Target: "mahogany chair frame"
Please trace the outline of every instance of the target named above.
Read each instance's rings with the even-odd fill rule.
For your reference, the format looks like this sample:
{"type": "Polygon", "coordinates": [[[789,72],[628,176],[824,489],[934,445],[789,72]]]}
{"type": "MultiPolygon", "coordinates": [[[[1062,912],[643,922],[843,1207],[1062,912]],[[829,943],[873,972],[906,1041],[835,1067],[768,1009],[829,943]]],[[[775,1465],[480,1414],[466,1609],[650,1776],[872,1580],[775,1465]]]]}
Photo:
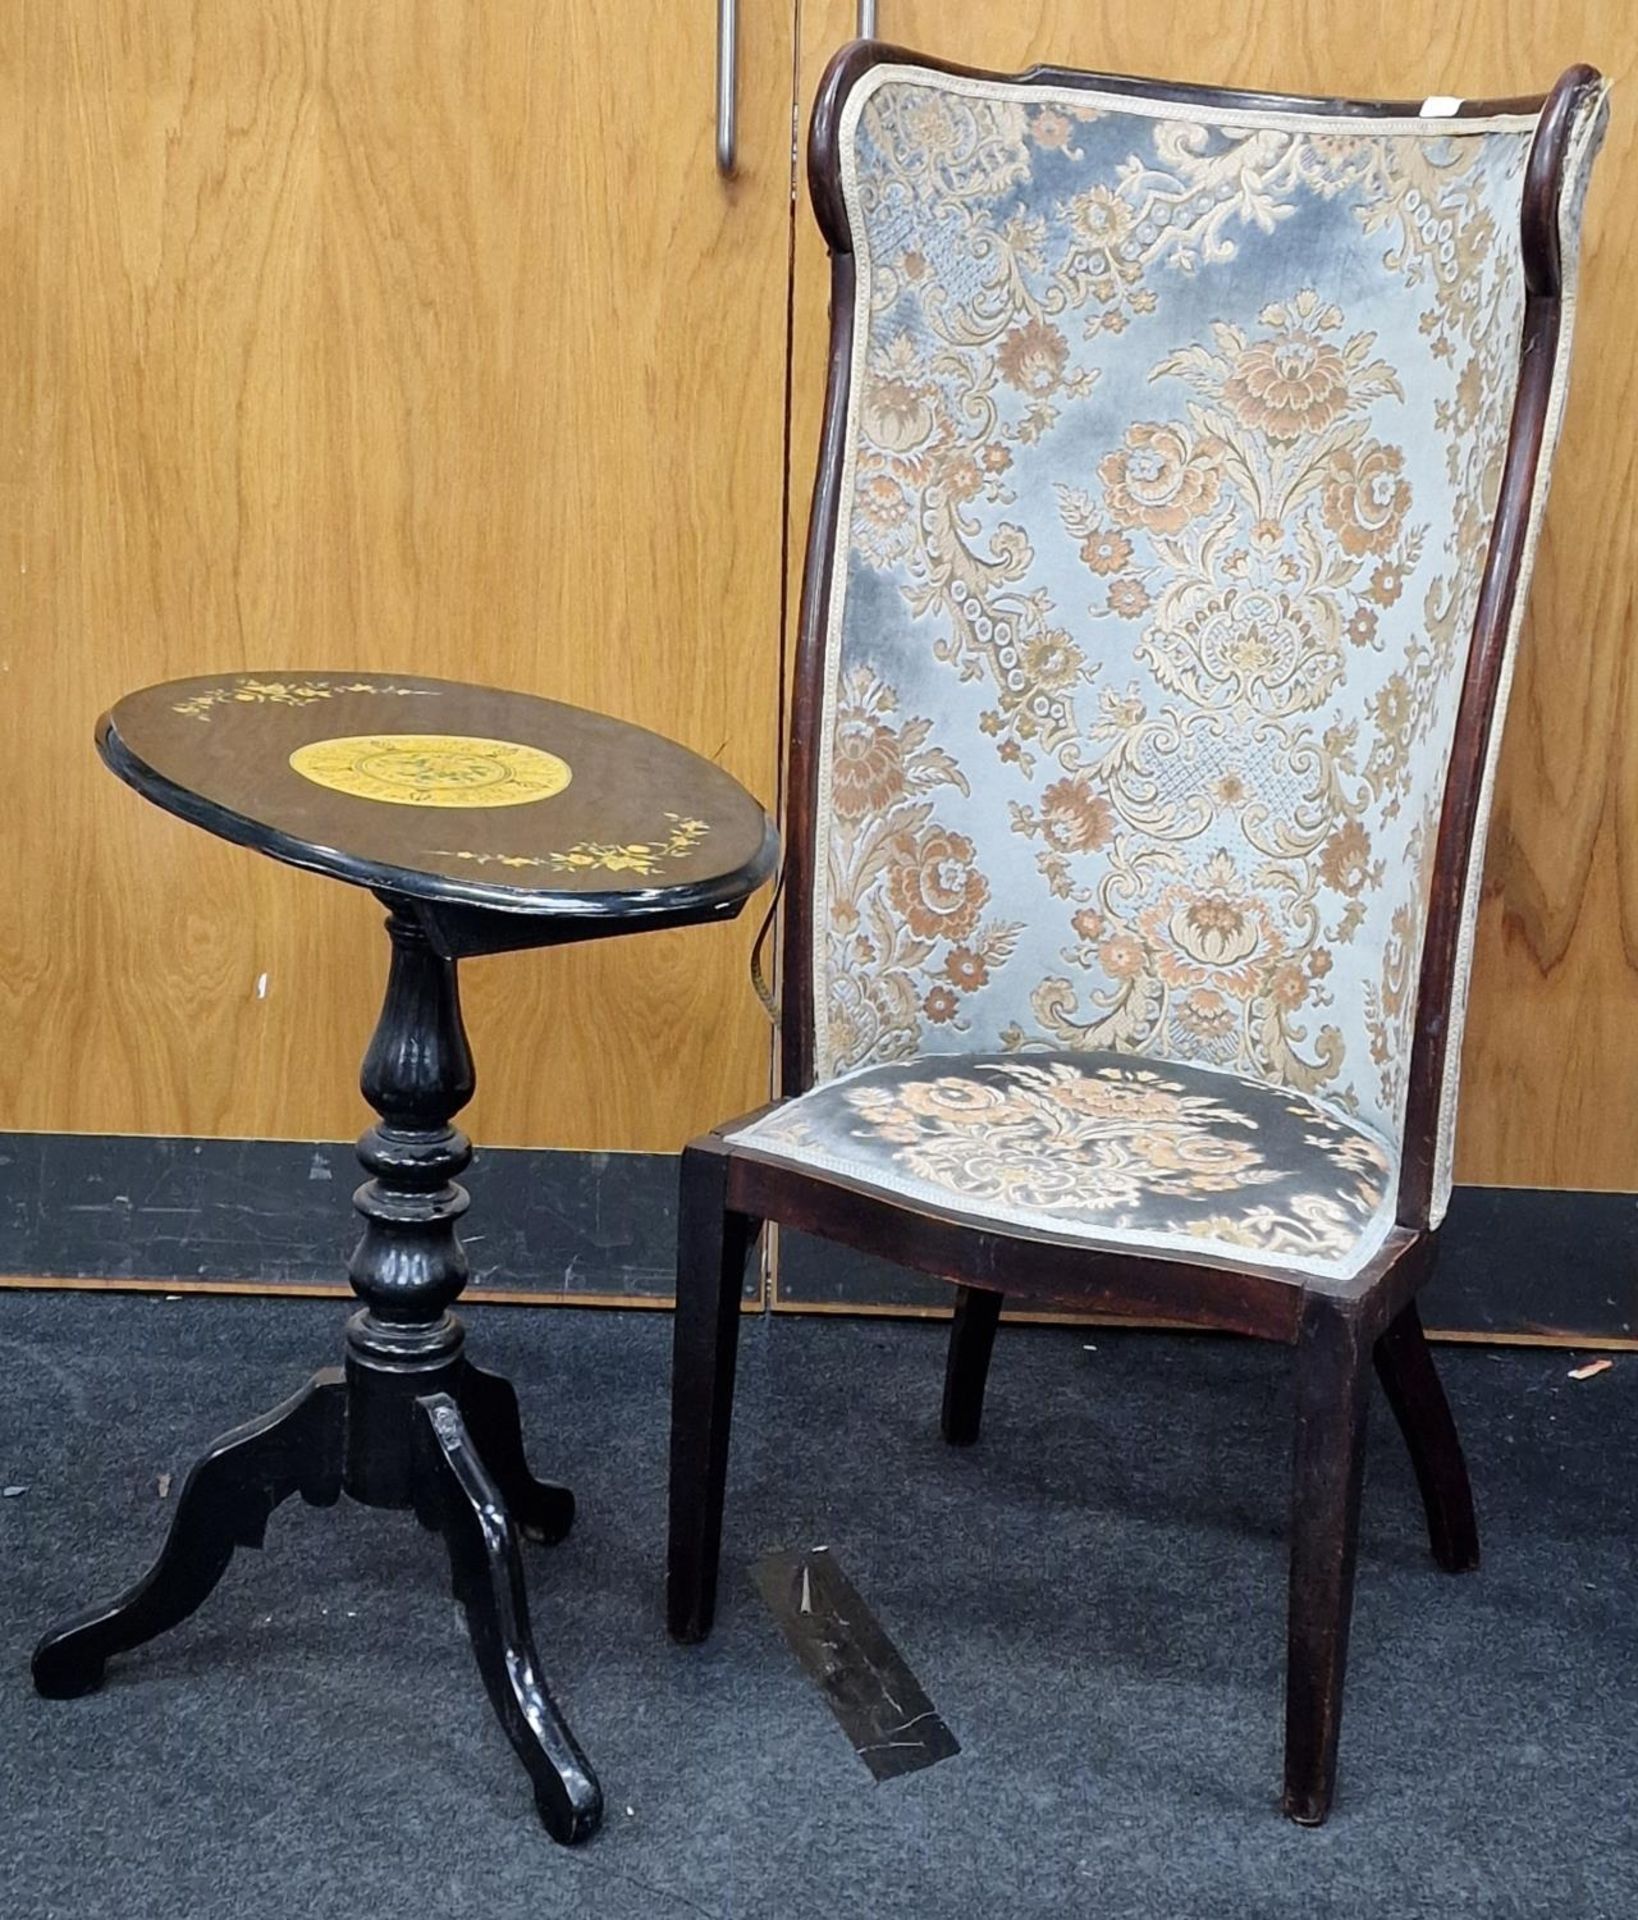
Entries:
{"type": "MultiPolygon", "coordinates": [[[[1482,580],[1445,791],[1419,982],[1396,1224],[1370,1265],[1346,1282],[1088,1247],[1064,1236],[980,1228],[928,1206],[867,1191],[837,1176],[770,1161],[729,1138],[752,1114],[690,1143],[682,1163],[671,1449],[668,1620],[673,1637],[692,1642],[707,1635],[714,1616],[742,1283],[763,1222],[779,1222],[953,1282],[957,1288],[943,1399],[942,1434],[955,1445],[977,1439],[990,1354],[1003,1301],[1228,1331],[1286,1343],[1296,1350],[1296,1422],[1291,1522],[1284,1812],[1303,1825],[1323,1822],[1332,1803],[1351,1607],[1372,1363],[1411,1453],[1436,1563],[1455,1574],[1478,1566],[1479,1546],[1466,1464],[1415,1303],[1436,1262],[1439,1232],[1431,1223],[1441,1090],[1458,969],[1464,881],[1480,820],[1484,766],[1544,448],[1562,307],[1559,213],[1577,110],[1601,76],[1584,64],[1567,70],[1547,96],[1463,103],[1462,116],[1541,112],[1524,184],[1521,241],[1527,293],[1519,377],[1493,534],[1482,580]]],[[[780,1053],[784,1091],[796,1096],[814,1085],[813,895],[819,728],[853,356],[855,265],[839,160],[840,115],[851,89],[884,62],[1029,87],[1107,88],[1202,106],[1318,111],[1371,118],[1417,115],[1422,103],[1317,99],[1186,86],[1039,66],[1013,77],[987,73],[874,42],[854,42],[833,59],[815,103],[809,153],[810,192],[832,259],[828,387],[801,603],[789,763],[780,1053]]]]}

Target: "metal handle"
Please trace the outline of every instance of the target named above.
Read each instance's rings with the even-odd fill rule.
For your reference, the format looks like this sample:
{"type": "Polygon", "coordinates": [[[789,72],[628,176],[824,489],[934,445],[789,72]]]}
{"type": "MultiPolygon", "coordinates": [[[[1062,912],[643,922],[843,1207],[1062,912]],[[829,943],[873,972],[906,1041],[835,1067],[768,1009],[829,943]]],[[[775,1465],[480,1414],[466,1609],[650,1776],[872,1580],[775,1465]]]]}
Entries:
{"type": "Polygon", "coordinates": [[[737,172],[737,34],[738,0],[718,0],[717,29],[716,153],[717,170],[726,179],[737,172]]]}
{"type": "MultiPolygon", "coordinates": [[[[727,179],[737,173],[737,42],[738,0],[718,0],[717,28],[716,161],[719,174],[727,179]]],[[[878,0],[857,0],[857,37],[864,39],[875,38],[878,25],[878,0]]]]}

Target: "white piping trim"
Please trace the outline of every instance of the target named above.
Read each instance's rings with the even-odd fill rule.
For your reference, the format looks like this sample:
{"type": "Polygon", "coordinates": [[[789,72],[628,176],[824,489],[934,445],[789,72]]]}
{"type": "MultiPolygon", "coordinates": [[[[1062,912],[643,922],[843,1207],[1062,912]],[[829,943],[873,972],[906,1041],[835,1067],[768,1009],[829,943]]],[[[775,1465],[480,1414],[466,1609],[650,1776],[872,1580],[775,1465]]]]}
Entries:
{"type": "Polygon", "coordinates": [[[1536,126],[1540,113],[1528,112],[1443,120],[1433,125],[1419,114],[1373,116],[1268,107],[1235,108],[1139,95],[1115,89],[1055,86],[1027,81],[983,79],[949,74],[917,65],[881,65],[872,69],[852,88],[840,122],[844,172],[859,114],[869,98],[885,84],[906,82],[972,98],[1016,101],[1022,104],[1093,105],[1109,112],[1202,125],[1254,129],[1287,129],[1331,133],[1343,130],[1440,139],[1500,131],[1524,131],[1536,126]]]}
{"type": "Polygon", "coordinates": [[[1577,189],[1601,143],[1605,125],[1606,82],[1583,106],[1566,162],[1559,203],[1560,317],[1541,451],[1531,498],[1525,543],[1510,618],[1486,753],[1474,833],[1462,891],[1462,909],[1437,1124],[1433,1190],[1430,1199],[1430,1224],[1437,1228],[1445,1214],[1451,1194],[1462,1049],[1489,825],[1507,712],[1516,666],[1518,645],[1548,497],[1551,471],[1567,403],[1570,354],[1576,318],[1580,257],[1577,189]]]}

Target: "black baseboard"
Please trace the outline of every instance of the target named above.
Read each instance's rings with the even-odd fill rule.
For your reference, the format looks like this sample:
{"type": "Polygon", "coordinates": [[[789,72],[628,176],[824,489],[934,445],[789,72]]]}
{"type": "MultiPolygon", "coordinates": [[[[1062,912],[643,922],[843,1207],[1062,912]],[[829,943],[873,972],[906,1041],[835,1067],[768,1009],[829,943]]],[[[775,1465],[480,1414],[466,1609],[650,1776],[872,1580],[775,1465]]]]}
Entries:
{"type": "MultiPolygon", "coordinates": [[[[0,1258],[7,1273],[26,1277],[200,1284],[258,1283],[270,1290],[346,1285],[345,1264],[360,1232],[350,1197],[363,1177],[351,1144],[15,1133],[0,1136],[0,1258]]],[[[674,1289],[677,1172],[675,1155],[480,1148],[467,1178],[475,1200],[464,1234],[475,1288],[577,1300],[669,1299],[674,1289]]]]}
{"type": "MultiPolygon", "coordinates": [[[[360,1175],[350,1144],[14,1133],[0,1137],[0,1224],[4,1273],[28,1279],[200,1286],[247,1284],[269,1291],[340,1285],[357,1230],[349,1199],[360,1175]]],[[[467,1242],[474,1290],[545,1301],[653,1303],[672,1294],[676,1223],[676,1159],[673,1155],[480,1148],[469,1177],[475,1194],[467,1242]]],[[[1438,1274],[1423,1299],[1430,1328],[1477,1337],[1627,1342],[1638,1339],[1638,1196],[1568,1190],[1460,1187],[1453,1196],[1438,1274]]],[[[791,1309],[922,1312],[948,1304],[948,1287],[802,1234],[781,1235],[777,1303],[791,1309]]]]}

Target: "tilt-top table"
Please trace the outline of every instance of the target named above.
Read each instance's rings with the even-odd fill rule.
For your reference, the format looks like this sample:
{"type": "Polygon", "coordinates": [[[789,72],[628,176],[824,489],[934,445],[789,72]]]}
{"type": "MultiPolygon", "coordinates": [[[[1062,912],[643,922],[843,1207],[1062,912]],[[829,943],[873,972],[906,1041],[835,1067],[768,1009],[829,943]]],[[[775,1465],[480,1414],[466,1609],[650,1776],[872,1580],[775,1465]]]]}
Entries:
{"type": "Polygon", "coordinates": [[[217,1585],[238,1545],[260,1546],[271,1511],[292,1494],[329,1506],[344,1492],[367,1506],[408,1508],[443,1537],[489,1699],[531,1778],[543,1824],[565,1844],[594,1832],[603,1806],[596,1777],[540,1677],[513,1525],[542,1542],[561,1540],[574,1518],[573,1495],[530,1474],[513,1386],[464,1358],[462,1325],[450,1311],[469,1273],[457,1229],[469,1196],[455,1180],[471,1160],[471,1142],[450,1122],[474,1094],[474,1070],[458,1005],[457,962],[465,957],[731,918],[774,868],[776,837],[760,806],[713,764],[643,729],[544,699],[423,678],[308,673],[185,679],[126,697],[98,725],[97,744],[109,768],[148,799],[204,829],[288,863],[372,889],[386,907],[392,960],[383,1008],[362,1068],[361,1089],[380,1119],[358,1141],[367,1179],[353,1199],[365,1225],[347,1272],[363,1307],[347,1322],[344,1366],[322,1370],[288,1402],[215,1441],[189,1472],[159,1559],[133,1588],[48,1632],[33,1656],[35,1686],[50,1697],[94,1691],[110,1656],[144,1643],[189,1616],[217,1585]]]}

